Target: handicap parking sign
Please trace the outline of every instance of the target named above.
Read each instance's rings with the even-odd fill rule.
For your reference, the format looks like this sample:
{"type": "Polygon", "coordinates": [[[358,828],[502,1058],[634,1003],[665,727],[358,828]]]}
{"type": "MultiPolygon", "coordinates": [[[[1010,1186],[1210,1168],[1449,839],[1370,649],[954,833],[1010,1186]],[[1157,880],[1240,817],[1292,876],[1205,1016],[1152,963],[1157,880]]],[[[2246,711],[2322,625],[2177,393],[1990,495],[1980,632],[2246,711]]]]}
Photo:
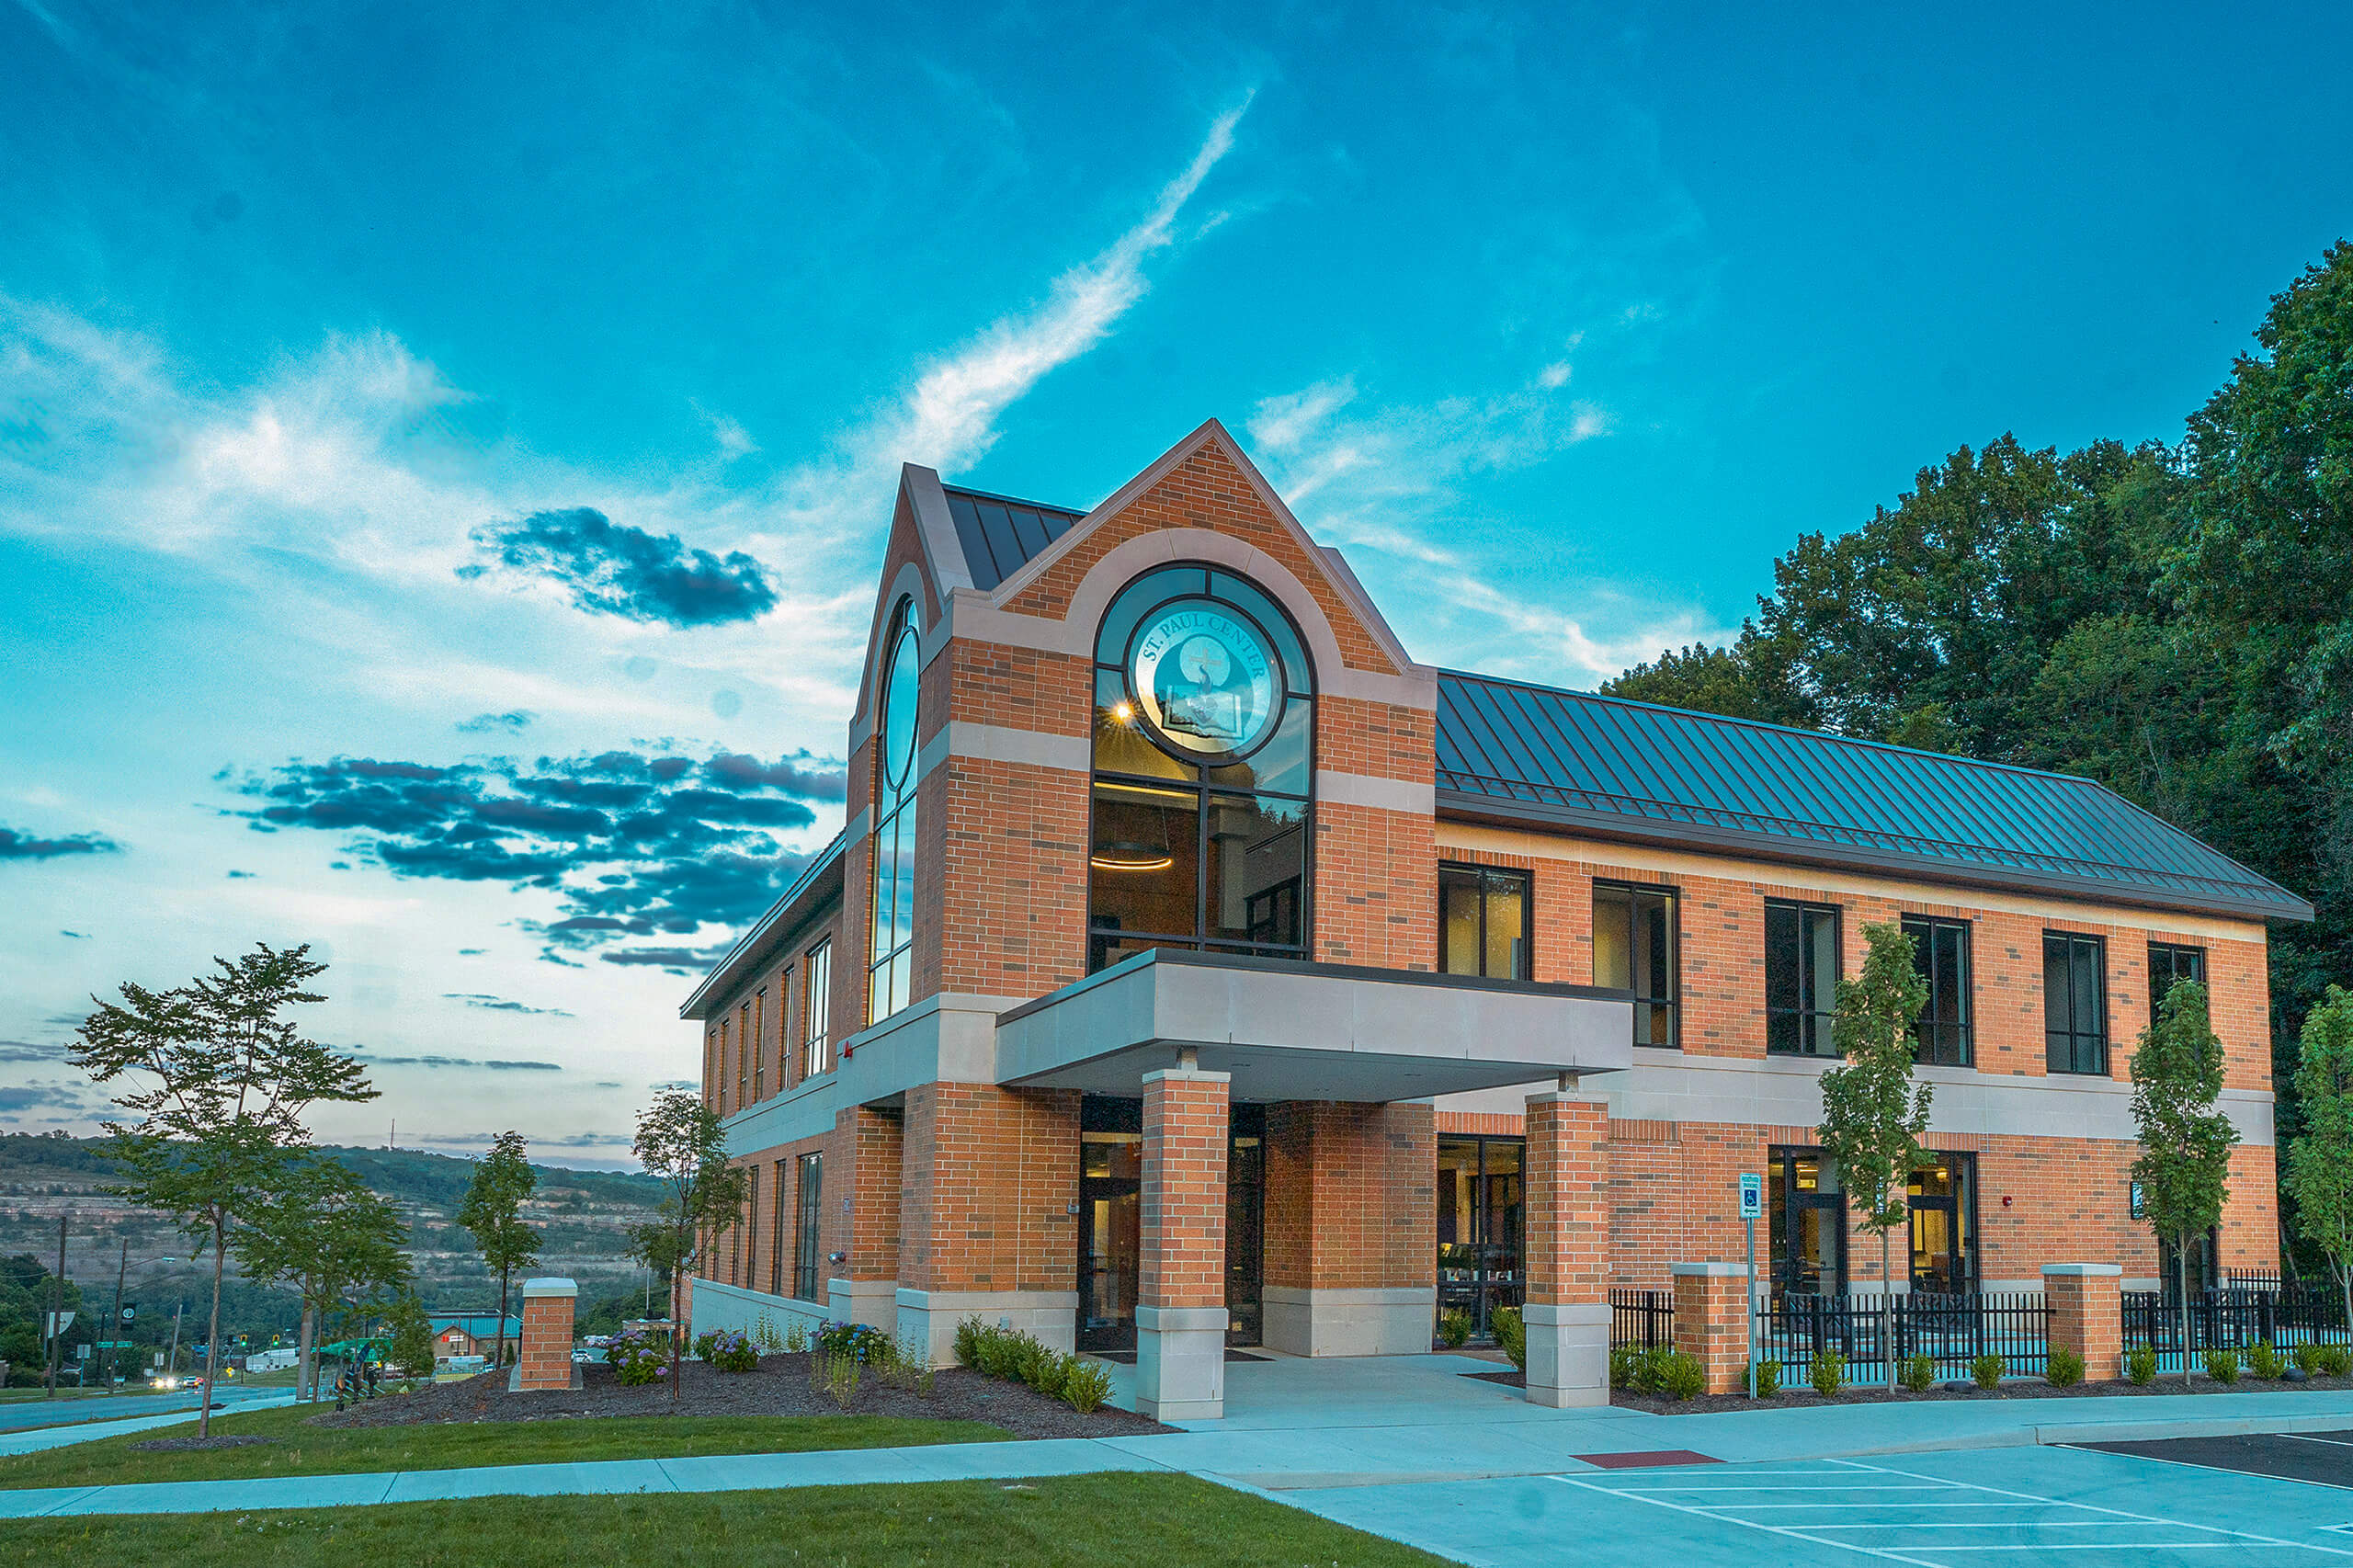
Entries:
{"type": "Polygon", "coordinates": [[[1762,1177],[1755,1174],[1743,1174],[1740,1177],[1740,1217],[1746,1221],[1761,1217],[1763,1211],[1762,1177]]]}

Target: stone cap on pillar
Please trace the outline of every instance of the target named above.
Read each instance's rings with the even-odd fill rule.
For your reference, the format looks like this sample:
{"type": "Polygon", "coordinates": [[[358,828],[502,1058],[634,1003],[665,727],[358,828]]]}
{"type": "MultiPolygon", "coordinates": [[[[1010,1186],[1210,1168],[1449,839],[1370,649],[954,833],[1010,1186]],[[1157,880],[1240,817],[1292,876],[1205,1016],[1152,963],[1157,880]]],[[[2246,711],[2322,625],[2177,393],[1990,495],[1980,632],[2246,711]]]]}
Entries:
{"type": "Polygon", "coordinates": [[[1748,1277],[1750,1270],[1745,1263],[1708,1262],[1677,1263],[1672,1265],[1672,1273],[1677,1277],[1721,1278],[1739,1278],[1748,1277]]]}
{"type": "Polygon", "coordinates": [[[527,1279],[522,1285],[522,1295],[525,1300],[539,1298],[576,1298],[578,1290],[575,1281],[568,1278],[557,1277],[543,1277],[527,1279]]]}
{"type": "Polygon", "coordinates": [[[2091,1263],[2062,1263],[2041,1265],[2040,1273],[2047,1277],[2119,1277],[2121,1273],[2121,1266],[2111,1264],[2091,1263]]]}

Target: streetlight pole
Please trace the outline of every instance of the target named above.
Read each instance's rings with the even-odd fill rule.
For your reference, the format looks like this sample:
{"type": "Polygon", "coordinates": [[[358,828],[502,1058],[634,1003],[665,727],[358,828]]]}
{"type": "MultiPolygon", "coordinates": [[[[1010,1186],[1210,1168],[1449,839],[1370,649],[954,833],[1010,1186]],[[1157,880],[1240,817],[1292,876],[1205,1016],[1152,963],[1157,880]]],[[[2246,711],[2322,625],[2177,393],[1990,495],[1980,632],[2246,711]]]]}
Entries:
{"type": "MultiPolygon", "coordinates": [[[[111,1327],[112,1331],[119,1334],[122,1319],[122,1301],[127,1272],[128,1236],[121,1239],[117,1289],[111,1327]]],[[[106,1372],[108,1392],[110,1397],[114,1389],[114,1372],[108,1369],[106,1372]]],[[[119,1345],[115,1365],[119,1365],[119,1345]]],[[[110,1343],[100,1338],[101,1346],[110,1343]]]]}
{"type": "Polygon", "coordinates": [[[58,1265],[51,1290],[53,1308],[50,1322],[51,1340],[47,1360],[47,1399],[53,1401],[56,1394],[62,1352],[64,1278],[67,1228],[67,1216],[62,1214],[60,1220],[58,1265]]]}

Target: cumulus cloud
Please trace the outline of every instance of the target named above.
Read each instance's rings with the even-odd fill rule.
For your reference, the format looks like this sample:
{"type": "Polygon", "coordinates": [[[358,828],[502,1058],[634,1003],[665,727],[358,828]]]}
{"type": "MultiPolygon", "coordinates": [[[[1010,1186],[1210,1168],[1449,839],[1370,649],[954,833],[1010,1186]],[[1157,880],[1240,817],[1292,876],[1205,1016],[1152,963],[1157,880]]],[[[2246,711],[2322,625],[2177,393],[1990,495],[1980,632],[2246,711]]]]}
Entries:
{"type": "Polygon", "coordinates": [[[11,1040],[0,1040],[0,1062],[13,1063],[62,1062],[70,1048],[66,1042],[45,1043],[11,1040]]]}
{"type": "Polygon", "coordinates": [[[558,1063],[528,1060],[468,1059],[443,1055],[388,1056],[359,1054],[355,1059],[370,1067],[424,1067],[438,1069],[472,1069],[498,1071],[561,1072],[564,1069],[558,1063]]]}
{"type": "MultiPolygon", "coordinates": [[[[676,535],[659,536],[610,519],[596,509],[585,506],[535,512],[519,519],[476,528],[472,540],[508,569],[550,579],[566,587],[575,607],[586,611],[683,628],[756,619],[779,602],[766,568],[750,554],[735,550],[722,557],[706,550],[687,548],[676,535]]],[[[460,576],[478,575],[482,567],[460,567],[460,576]]]]}
{"type": "Polygon", "coordinates": [[[0,860],[40,860],[68,856],[116,853],[121,848],[119,845],[100,835],[86,833],[49,838],[40,837],[0,824],[0,860]]]}
{"type": "Polygon", "coordinates": [[[728,950],[723,945],[700,950],[685,948],[639,948],[607,950],[598,955],[602,961],[615,965],[656,967],[672,973],[691,974],[705,971],[728,950]]]}
{"type": "Polygon", "coordinates": [[[477,733],[497,732],[518,733],[532,722],[536,715],[529,710],[515,710],[498,713],[483,713],[459,723],[455,728],[461,733],[477,733]]]}
{"type": "Polygon", "coordinates": [[[532,1006],[489,994],[470,994],[444,993],[444,998],[460,1001],[475,1008],[529,1016],[575,1017],[573,1013],[558,1008],[532,1006]]]}
{"type": "Polygon", "coordinates": [[[259,831],[306,829],[351,835],[346,851],[405,878],[496,882],[558,892],[561,916],[544,924],[523,923],[558,948],[590,949],[633,937],[691,937],[705,924],[738,925],[765,911],[806,860],[777,836],[811,827],[816,818],[807,801],[842,798],[841,766],[800,753],[769,760],[722,751],[702,759],[664,752],[614,751],[524,762],[501,757],[444,766],[397,759],[339,757],[322,764],[298,760],[233,782],[253,804],[237,812],[259,831]]]}

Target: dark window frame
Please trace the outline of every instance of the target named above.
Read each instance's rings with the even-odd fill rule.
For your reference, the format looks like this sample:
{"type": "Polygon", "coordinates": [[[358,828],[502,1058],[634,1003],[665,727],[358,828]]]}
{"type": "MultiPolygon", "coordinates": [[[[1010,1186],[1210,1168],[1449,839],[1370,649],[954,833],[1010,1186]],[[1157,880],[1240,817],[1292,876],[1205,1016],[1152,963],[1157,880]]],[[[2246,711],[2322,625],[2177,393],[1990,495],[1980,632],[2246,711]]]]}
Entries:
{"type": "Polygon", "coordinates": [[[783,1296],[786,1283],[787,1234],[786,1222],[792,1207],[787,1203],[788,1172],[791,1167],[789,1161],[777,1160],[773,1168],[774,1196],[771,1214],[768,1294],[783,1296]]]}
{"type": "Polygon", "coordinates": [[[2064,930],[2046,929],[2043,934],[2043,974],[2047,1074],[2111,1077],[2107,943],[2105,937],[2064,930]],[[2071,976],[2079,954],[2087,949],[2094,955],[2097,985],[2096,1029],[2086,1029],[2075,1014],[2076,995],[2071,976]],[[2052,999],[2049,980],[2053,944],[2065,944],[2071,981],[2066,989],[2067,1028],[2055,1030],[2052,1026],[2052,999]],[[2065,1037],[2065,1062],[2062,1064],[2058,1037],[2065,1037]]]}
{"type": "Polygon", "coordinates": [[[1915,1060],[1917,1064],[1973,1068],[1973,986],[1974,988],[1973,922],[1958,917],[1905,913],[1900,916],[1900,928],[1915,941],[1915,960],[1930,994],[1914,1028],[1915,1060]],[[1932,937],[1939,931],[1954,931],[1960,935],[1961,976],[1958,990],[1961,1016],[1955,1020],[1936,1017],[1938,959],[1932,937]],[[1958,1040],[1957,1052],[1948,1061],[1939,1045],[1930,1043],[1930,1029],[1954,1028],[1958,1040]],[[1923,944],[1919,932],[1925,932],[1931,940],[1923,944]]]}
{"type": "Polygon", "coordinates": [[[2148,991],[2150,1021],[2154,1023],[2165,994],[2173,985],[2186,980],[2207,984],[2209,978],[2208,949],[2204,947],[2153,940],[2148,943],[2148,991]],[[2163,984],[2158,980],[2160,954],[2167,963],[2167,975],[2163,984]],[[2194,972],[2183,972],[2182,962],[2189,960],[2188,968],[2194,972]]]}
{"type": "Polygon", "coordinates": [[[1834,1042],[1820,1050],[1808,1043],[1831,1038],[1836,1012],[1836,985],[1844,971],[1844,907],[1838,904],[1800,900],[1768,898],[1764,901],[1765,977],[1768,989],[1765,1001],[1767,1054],[1833,1061],[1840,1055],[1834,1042]],[[1797,952],[1801,1002],[1796,1007],[1776,1006],[1770,996],[1772,961],[1770,953],[1776,909],[1799,916],[1797,952]],[[1807,939],[1806,918],[1827,915],[1831,922],[1831,971],[1825,987],[1822,975],[1813,976],[1813,1006],[1804,1006],[1807,980],[1805,970],[1813,947],[1807,939]],[[1790,1017],[1798,1021],[1798,1046],[1776,1044],[1775,1017],[1790,1017]]]}
{"type": "Polygon", "coordinates": [[[823,1173],[823,1152],[813,1152],[800,1155],[796,1176],[796,1204],[794,1299],[822,1304],[826,1298],[820,1294],[821,1238],[823,1173]]]}
{"type": "MultiPolygon", "coordinates": [[[[1682,943],[1680,926],[1681,897],[1679,888],[1666,884],[1642,883],[1620,879],[1594,878],[1590,889],[1595,928],[1599,925],[1599,895],[1606,890],[1637,896],[1651,895],[1663,898],[1666,906],[1665,930],[1673,948],[1666,969],[1670,994],[1665,997],[1647,996],[1637,985],[1629,984],[1635,994],[1637,1006],[1653,1008],[1666,1019],[1670,1039],[1664,1042],[1636,1040],[1643,1049],[1682,1050],[1680,1019],[1682,943]]],[[[1632,973],[1633,926],[1640,907],[1629,898],[1627,944],[1630,983],[1638,978],[1632,973]]],[[[1600,984],[1597,960],[1594,975],[1595,983],[1600,984]]]]}
{"type": "Polygon", "coordinates": [[[1533,874],[1529,869],[1461,862],[1441,861],[1438,867],[1439,916],[1438,973],[1472,972],[1449,969],[1445,927],[1445,889],[1448,876],[1473,876],[1479,879],[1478,901],[1477,973],[1480,977],[1526,982],[1533,978],[1533,874]],[[1492,886],[1497,882],[1517,882],[1521,907],[1521,931],[1518,957],[1524,972],[1496,976],[1488,972],[1488,926],[1492,886]]]}

